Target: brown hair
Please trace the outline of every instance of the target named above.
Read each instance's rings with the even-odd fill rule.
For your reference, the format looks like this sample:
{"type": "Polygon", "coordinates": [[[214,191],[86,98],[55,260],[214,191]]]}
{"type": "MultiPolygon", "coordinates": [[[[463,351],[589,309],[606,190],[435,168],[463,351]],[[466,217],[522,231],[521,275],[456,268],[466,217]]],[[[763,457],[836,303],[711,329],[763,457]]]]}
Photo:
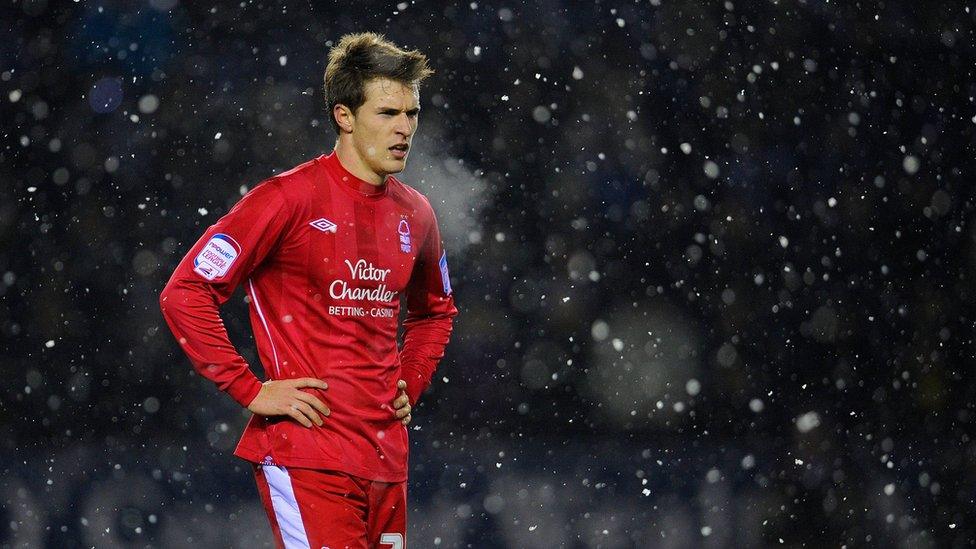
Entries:
{"type": "Polygon", "coordinates": [[[334,105],[341,104],[346,106],[354,112],[365,102],[365,84],[373,78],[386,78],[409,85],[417,85],[434,72],[429,68],[426,56],[416,50],[406,50],[397,46],[381,35],[369,32],[344,35],[329,53],[327,66],[324,76],[324,95],[329,118],[338,135],[340,131],[334,113],[334,105]]]}

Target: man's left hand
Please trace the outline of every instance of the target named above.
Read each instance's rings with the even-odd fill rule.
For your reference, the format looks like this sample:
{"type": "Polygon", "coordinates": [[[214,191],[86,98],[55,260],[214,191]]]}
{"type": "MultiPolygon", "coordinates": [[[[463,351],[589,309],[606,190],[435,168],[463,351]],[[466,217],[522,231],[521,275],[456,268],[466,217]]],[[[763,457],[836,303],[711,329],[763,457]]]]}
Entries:
{"type": "Polygon", "coordinates": [[[397,386],[399,393],[393,404],[395,415],[404,425],[408,425],[412,418],[411,414],[412,410],[408,396],[405,391],[407,385],[404,380],[399,380],[397,386]]]}

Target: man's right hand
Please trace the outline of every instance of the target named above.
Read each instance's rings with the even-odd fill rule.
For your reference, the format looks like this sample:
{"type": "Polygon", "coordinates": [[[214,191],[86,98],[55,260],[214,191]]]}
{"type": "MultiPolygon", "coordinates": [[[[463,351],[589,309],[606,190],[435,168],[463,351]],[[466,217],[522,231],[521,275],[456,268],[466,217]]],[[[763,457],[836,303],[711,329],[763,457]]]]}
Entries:
{"type": "Polygon", "coordinates": [[[305,427],[311,427],[313,423],[319,426],[323,424],[322,416],[328,416],[331,412],[324,403],[312,395],[301,390],[303,388],[316,388],[325,390],[329,387],[324,381],[313,378],[301,378],[297,379],[273,380],[264,382],[258,394],[247,407],[252,413],[263,416],[288,416],[294,419],[305,427]]]}

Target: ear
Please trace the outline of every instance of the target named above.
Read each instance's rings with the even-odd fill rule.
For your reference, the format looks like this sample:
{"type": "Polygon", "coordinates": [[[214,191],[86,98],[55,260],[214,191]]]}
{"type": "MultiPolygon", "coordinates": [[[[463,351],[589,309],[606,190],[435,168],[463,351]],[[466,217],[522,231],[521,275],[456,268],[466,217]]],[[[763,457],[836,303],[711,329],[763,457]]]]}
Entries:
{"type": "Polygon", "coordinates": [[[342,104],[336,104],[333,109],[333,116],[337,122],[341,132],[346,133],[352,133],[354,120],[355,115],[348,107],[342,104]]]}

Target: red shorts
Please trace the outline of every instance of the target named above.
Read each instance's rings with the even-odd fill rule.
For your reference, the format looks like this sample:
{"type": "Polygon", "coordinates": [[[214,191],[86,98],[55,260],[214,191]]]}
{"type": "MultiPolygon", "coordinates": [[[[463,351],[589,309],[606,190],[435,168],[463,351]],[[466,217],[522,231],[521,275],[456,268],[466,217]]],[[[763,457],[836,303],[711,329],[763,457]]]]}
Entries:
{"type": "Polygon", "coordinates": [[[406,482],[392,483],[372,481],[340,472],[255,464],[254,468],[258,488],[275,536],[277,547],[287,549],[404,549],[406,545],[406,482]]]}

